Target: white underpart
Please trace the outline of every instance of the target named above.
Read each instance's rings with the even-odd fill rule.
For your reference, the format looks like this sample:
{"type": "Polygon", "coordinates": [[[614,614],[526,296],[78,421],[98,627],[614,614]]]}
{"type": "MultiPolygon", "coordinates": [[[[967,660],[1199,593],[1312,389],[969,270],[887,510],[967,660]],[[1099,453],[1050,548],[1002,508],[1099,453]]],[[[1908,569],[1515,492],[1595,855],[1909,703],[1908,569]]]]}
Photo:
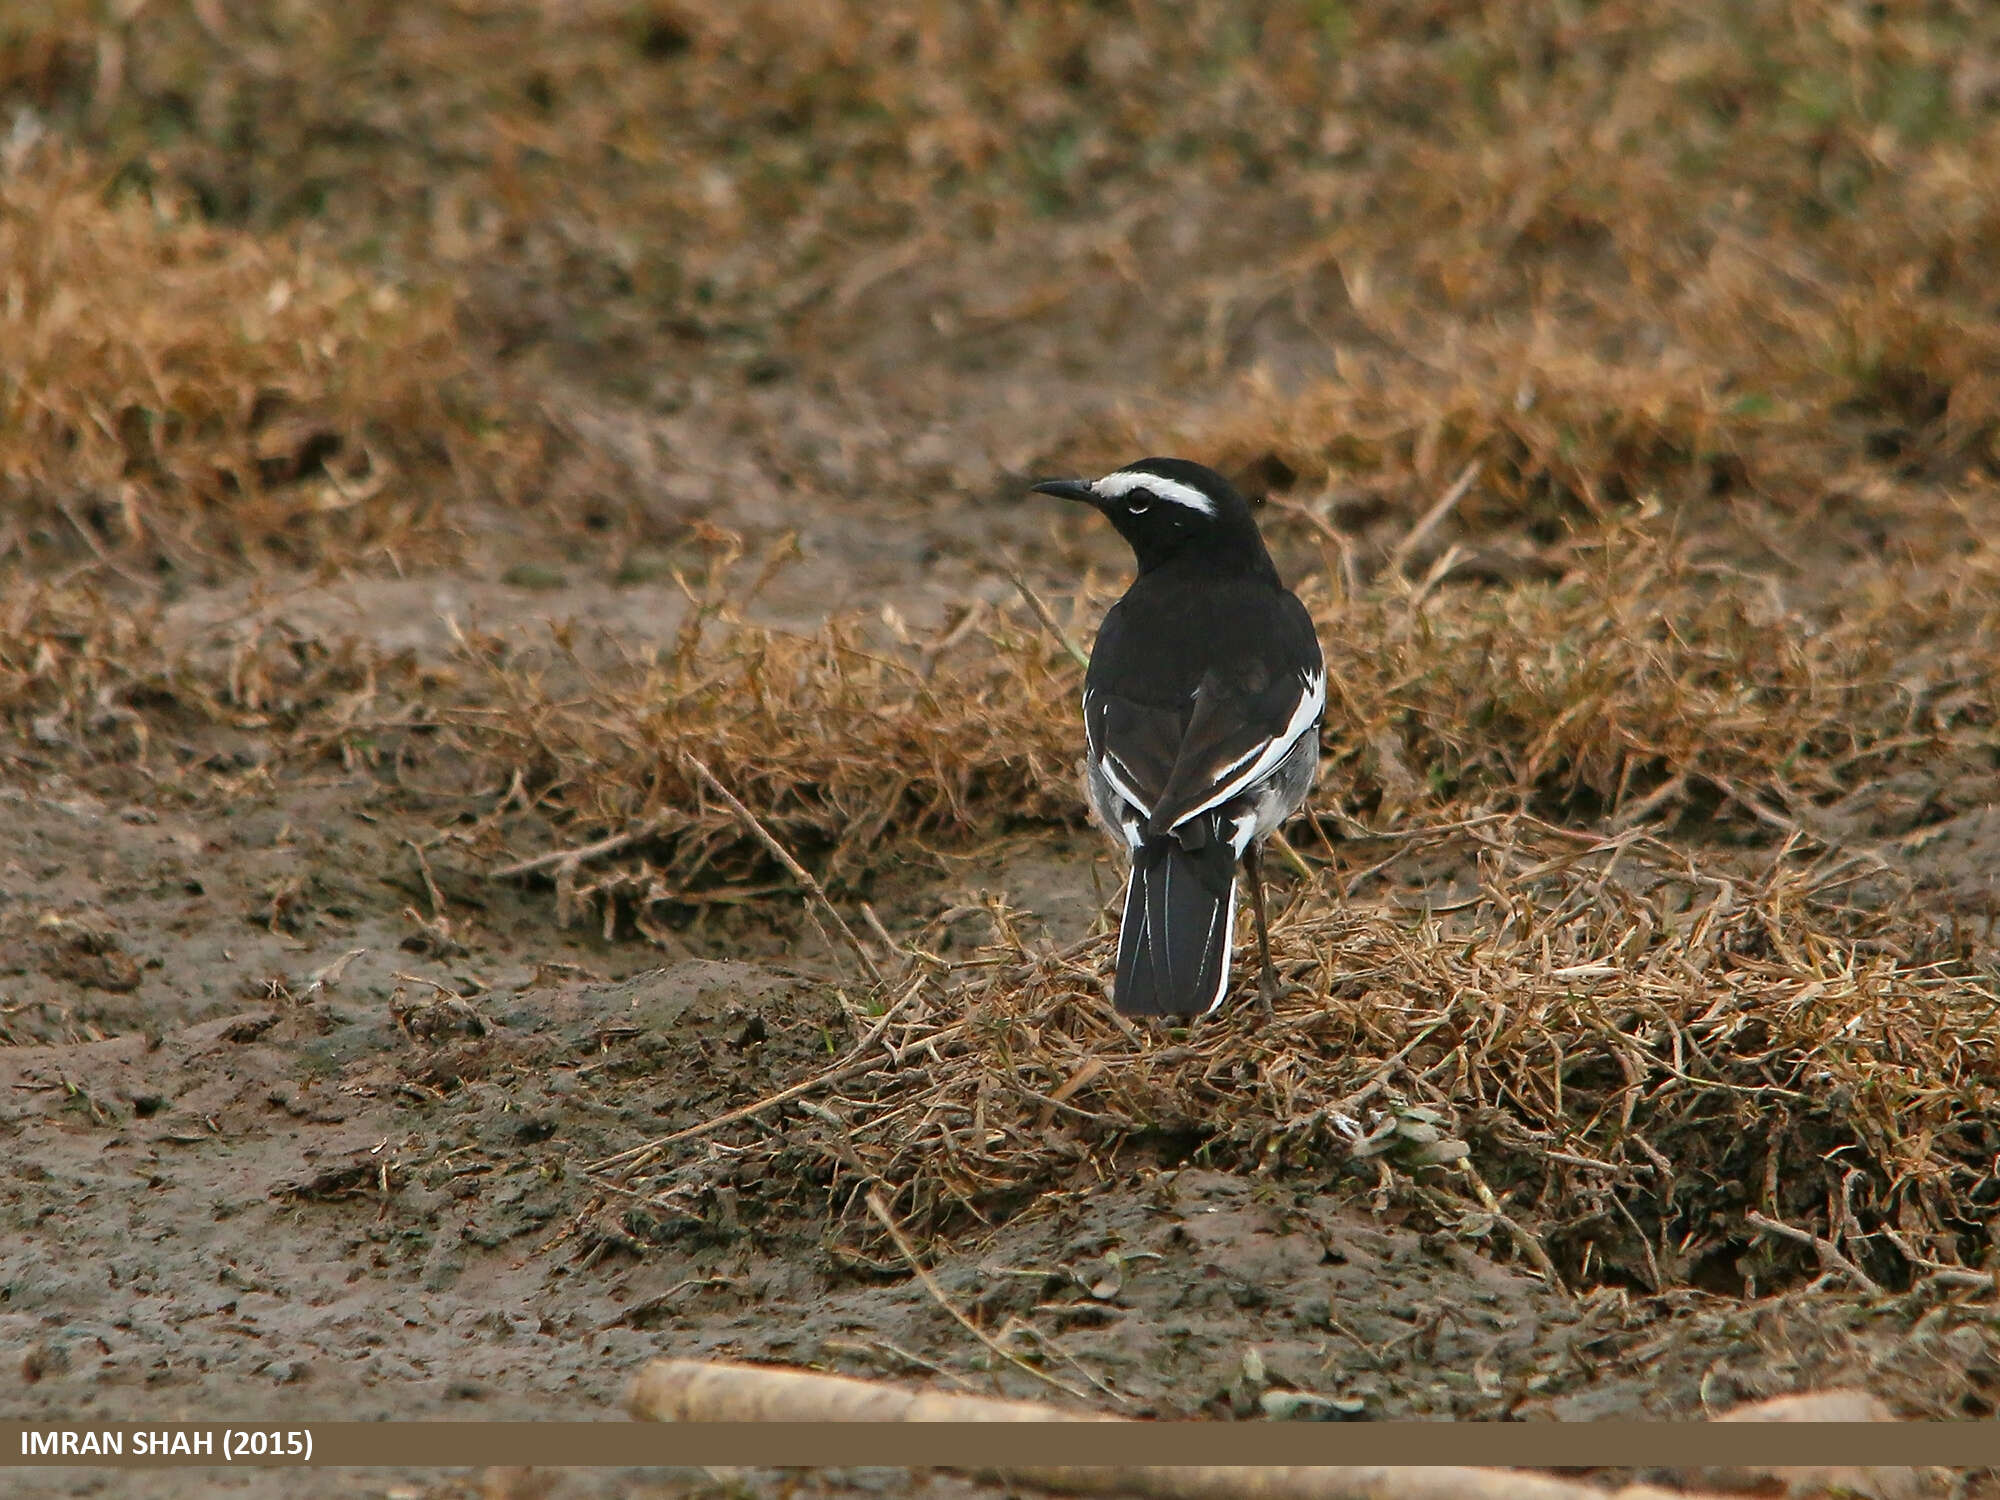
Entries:
{"type": "Polygon", "coordinates": [[[1284,730],[1265,742],[1248,768],[1239,772],[1235,769],[1244,763],[1241,758],[1224,772],[1216,791],[1200,804],[1176,820],[1172,827],[1177,828],[1189,820],[1229,800],[1275,770],[1303,734],[1318,720],[1325,703],[1325,680],[1323,671],[1306,679],[1303,693],[1284,730]]]}
{"type": "Polygon", "coordinates": [[[1098,480],[1091,487],[1098,496],[1109,499],[1120,498],[1137,489],[1145,489],[1161,500],[1188,508],[1212,518],[1217,513],[1214,501],[1194,487],[1142,471],[1119,471],[1098,480]]]}
{"type": "Polygon", "coordinates": [[[1287,804],[1275,783],[1268,782],[1245,817],[1249,822],[1249,830],[1245,840],[1245,848],[1251,842],[1260,841],[1277,829],[1296,808],[1287,804]]]}

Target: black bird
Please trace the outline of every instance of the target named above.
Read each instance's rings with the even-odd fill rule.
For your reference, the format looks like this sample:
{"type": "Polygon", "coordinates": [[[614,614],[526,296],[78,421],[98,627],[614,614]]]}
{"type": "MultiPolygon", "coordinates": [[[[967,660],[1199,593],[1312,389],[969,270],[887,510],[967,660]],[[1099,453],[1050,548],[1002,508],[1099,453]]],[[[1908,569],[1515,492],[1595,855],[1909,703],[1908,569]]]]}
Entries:
{"type": "Polygon", "coordinates": [[[1317,775],[1326,678],[1320,645],[1306,607],[1281,582],[1244,497],[1219,473],[1187,460],[1149,457],[1092,482],[1064,478],[1037,482],[1034,491],[1087,503],[1104,513],[1134,549],[1139,575],[1100,626],[1086,676],[1083,705],[1087,739],[1086,790],[1091,809],[1132,861],[1121,926],[1114,1001],[1122,1013],[1187,1015],[1215,1010],[1225,994],[1230,970],[1238,863],[1248,871],[1267,1005],[1279,989],[1270,958],[1259,855],[1260,843],[1302,804],[1317,775]]]}

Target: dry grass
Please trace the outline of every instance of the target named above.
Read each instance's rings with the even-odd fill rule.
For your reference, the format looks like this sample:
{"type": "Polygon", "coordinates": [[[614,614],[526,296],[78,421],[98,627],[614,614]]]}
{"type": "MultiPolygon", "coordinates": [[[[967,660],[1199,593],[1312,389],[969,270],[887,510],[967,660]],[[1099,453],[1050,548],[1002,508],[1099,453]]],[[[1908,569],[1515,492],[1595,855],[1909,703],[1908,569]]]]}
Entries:
{"type": "MultiPolygon", "coordinates": [[[[308,764],[331,755],[358,764],[354,743],[368,731],[357,719],[392,695],[401,704],[418,705],[454,682],[452,674],[423,666],[407,653],[387,654],[352,636],[323,640],[277,619],[190,644],[168,628],[159,605],[133,606],[87,579],[27,582],[0,599],[0,718],[14,730],[0,765],[28,779],[59,770],[137,770],[151,795],[224,800],[240,793],[242,766],[215,751],[211,730],[253,736],[269,745],[274,766],[308,764]]],[[[396,727],[423,721],[419,706],[396,727]]]]}
{"type": "MultiPolygon", "coordinates": [[[[1568,1282],[1742,1288],[1822,1273],[1855,1286],[1971,1277],[1994,1192],[1991,947],[1903,898],[1896,842],[1989,802],[1995,764],[2000,195],[2000,18],[1960,3],[1237,5],[576,5],[100,7],[74,0],[0,23],[0,110],[26,106],[65,141],[10,147],[0,184],[0,553],[96,564],[0,603],[0,703],[38,764],[170,760],[204,723],[265,736],[271,775],[325,756],[452,792],[480,815],[450,836],[488,869],[566,848],[599,852],[547,864],[560,912],[655,932],[693,903],[791,898],[760,840],[697,785],[696,758],[843,901],[941,843],[1076,817],[1076,667],[1023,608],[982,606],[929,639],[850,619],[801,637],[751,626],[726,565],[691,587],[689,624],[671,644],[468,632],[454,660],[429,666],[270,625],[239,640],[166,645],[143,566],[413,557],[466,520],[470,485],[533,499],[539,448],[486,426],[459,375],[563,376],[652,415],[784,382],[843,391],[906,281],[931,275],[905,321],[934,331],[958,313],[952,256],[982,246],[1008,272],[962,337],[892,349],[870,412],[976,405],[993,391],[938,376],[966,346],[1038,327],[1138,404],[1084,417],[1064,466],[1182,445],[1255,478],[1334,667],[1322,824],[1387,843],[1301,844],[1321,865],[1280,928],[1282,963],[1301,989],[1266,1027],[1221,1024],[1166,1043],[1119,1028],[1101,1002],[1106,940],[1041,953],[996,906],[996,948],[970,965],[915,956],[883,989],[852,987],[859,1052],[769,1135],[735,1127],[622,1162],[621,1185],[684,1206],[741,1164],[796,1168],[869,1254],[860,1190],[881,1183],[907,1223],[943,1232],[1156,1157],[1196,1153],[1281,1175],[1355,1170],[1385,1209],[1511,1249],[1568,1282]],[[1174,241],[1182,202],[1275,225],[1262,259],[1174,241]],[[1255,327],[1282,316],[1331,374],[1285,384],[1244,366],[1255,327]],[[1470,461],[1476,482],[1426,545],[1395,556],[1410,524],[1470,461]],[[1114,282],[1134,298],[1111,328],[1092,325],[1084,291],[1114,282]],[[1068,258],[1013,272],[1060,229],[1068,258]]],[[[725,435],[784,469],[801,449],[782,408],[725,435]]],[[[802,504],[875,493],[800,462],[802,504]]]]}
{"type": "MultiPolygon", "coordinates": [[[[861,1189],[894,1187],[899,1216],[929,1231],[956,1231],[1154,1159],[1197,1158],[1278,1175],[1359,1172],[1383,1210],[1501,1246],[1571,1285],[1773,1287],[1812,1272],[1865,1291],[1925,1279],[1981,1286],[1996,1083],[1996,976],[1981,940],[1906,897],[1887,828],[1839,811],[1891,772],[1928,781],[1935,815],[1988,801],[1994,755],[1987,552],[1927,592],[1914,569],[1882,569],[1816,623],[1640,537],[1585,549],[1564,581],[1510,592],[1389,586],[1319,608],[1340,698],[1333,789],[1385,834],[1341,849],[1280,923],[1280,967],[1298,987],[1268,1025],[1250,1013],[1166,1042],[1116,1023],[1105,1006],[1106,936],[1054,953],[1019,936],[1017,915],[994,906],[995,946],[969,962],[939,960],[915,937],[903,975],[855,991],[856,1049],[783,1111],[605,1163],[657,1213],[699,1213],[705,1192],[741,1172],[822,1192],[861,1262],[874,1252],[861,1189]],[[1622,832],[1546,824],[1531,813],[1583,811],[1649,820],[1622,832]],[[1698,840],[1662,837],[1696,806],[1698,840]]],[[[959,802],[952,827],[992,832],[1022,809],[1075,807],[1060,754],[1015,767],[1040,777],[1032,797],[991,772],[995,741],[944,733],[896,761],[864,714],[837,740],[831,679],[793,678],[813,695],[785,707],[818,730],[807,754],[740,717],[738,734],[704,738],[699,751],[771,818],[826,847],[844,826],[830,805],[812,819],[768,789],[838,774],[929,761],[928,789],[986,784],[996,795],[959,802]]],[[[1029,720],[1042,743],[1073,737],[1074,667],[1048,638],[1004,636],[961,645],[973,661],[1005,660],[1039,699],[1029,720]]],[[[719,809],[655,827],[670,855],[741,871],[749,838],[719,809]]],[[[868,825],[845,853],[849,870],[908,857],[868,825]]],[[[639,868],[596,891],[686,900],[639,868]]],[[[628,760],[564,777],[580,787],[628,782],[628,760]]],[[[793,657],[831,665],[838,635],[793,657]]],[[[901,773],[872,781],[877,794],[912,792],[901,773]]]]}
{"type": "MultiPolygon", "coordinates": [[[[1569,568],[1558,580],[1505,589],[1389,583],[1349,595],[1308,588],[1330,664],[1329,765],[1321,806],[1356,824],[1392,829],[1412,816],[1447,820],[1496,809],[1583,819],[1719,817],[1754,844],[1797,817],[1862,840],[1908,831],[1840,822],[1845,801],[1889,774],[1918,775],[1930,786],[1927,822],[1984,802],[2000,737],[1993,717],[1996,615],[1988,583],[2000,561],[1986,548],[1946,574],[1907,566],[1858,570],[1841,605],[1809,611],[1632,529],[1567,549],[1569,568]]],[[[684,756],[707,763],[791,849],[848,890],[920,853],[928,838],[987,839],[1022,821],[1077,820],[1077,665],[1025,608],[979,607],[930,639],[896,639],[876,621],[837,621],[816,637],[747,626],[726,567],[711,575],[673,647],[645,653],[560,631],[535,651],[497,636],[469,641],[455,700],[430,705],[451,746],[583,844],[636,824],[645,859],[578,890],[668,904],[772,879],[772,864],[739,820],[701,795],[684,756]]],[[[1080,603],[1082,638],[1103,598],[1080,603]]]]}
{"type": "Polygon", "coordinates": [[[0,33],[0,98],[40,109],[128,173],[192,191],[212,217],[262,227],[313,218],[368,255],[472,268],[497,259],[573,308],[590,343],[638,335],[632,319],[669,312],[698,340],[768,342],[816,313],[885,243],[988,239],[1072,212],[1115,212],[1159,190],[1268,184],[1317,221],[1296,262],[1233,268],[1200,288],[1225,339],[1231,312],[1335,265],[1363,330],[1349,353],[1397,350],[1405,379],[1491,324],[1504,344],[1541,322],[1557,349],[1705,385],[1724,421],[1797,398],[1819,409],[1854,401],[1856,420],[1950,418],[1943,451],[1976,452],[1992,424],[1985,286],[2000,233],[1977,163],[1992,156],[2000,22],[1947,0],[1862,12],[1838,3],[1534,5],[1197,5],[1177,6],[747,4],[729,8],[494,1],[465,7],[141,7],[127,17],[68,0],[0,33]]]}
{"type": "MultiPolygon", "coordinates": [[[[1880,569],[1815,623],[1640,536],[1580,550],[1566,579],[1511,591],[1391,584],[1317,605],[1342,691],[1329,798],[1381,834],[1340,847],[1279,923],[1280,967],[1299,988],[1268,1025],[1247,1014],[1167,1041],[1130,1032],[1103,1005],[1108,937],[1055,954],[1024,940],[1001,906],[995,947],[967,962],[935,959],[914,935],[901,974],[851,990],[859,1050],[788,1114],[616,1164],[621,1184],[678,1213],[739,1168],[823,1191],[864,1260],[872,1244],[856,1191],[883,1183],[906,1223],[947,1233],[1153,1159],[1201,1158],[1282,1176],[1354,1171],[1386,1212],[1499,1245],[1572,1285],[1771,1287],[1814,1273],[1860,1288],[1978,1277],[1991,1181],[1996,983],[1984,944],[1901,897],[1886,829],[1814,818],[1893,773],[1928,778],[1937,814],[1986,800],[1994,754],[1989,552],[1925,592],[1919,568],[1880,569]]],[[[455,766],[497,793],[497,826],[524,804],[578,840],[638,825],[634,843],[559,874],[558,898],[651,924],[694,902],[781,893],[766,853],[731,811],[696,792],[688,755],[710,765],[772,831],[849,893],[936,839],[980,838],[1024,819],[1073,817],[1074,662],[1023,610],[996,613],[938,640],[871,640],[855,622],[798,638],[743,625],[721,558],[674,647],[637,657],[559,632],[554,653],[472,635],[451,671],[423,676],[270,631],[212,666],[205,687],[149,676],[141,700],[278,723],[296,755],[340,754],[420,782],[429,767],[455,766]]],[[[73,643],[76,702],[124,706],[96,689],[111,649],[73,643]]],[[[489,821],[460,838],[498,859],[489,821]]]]}
{"type": "Polygon", "coordinates": [[[672,647],[643,653],[554,630],[547,648],[526,652],[496,636],[467,642],[465,696],[437,708],[436,720],[454,747],[566,832],[643,827],[642,858],[604,873],[570,867],[557,882],[564,917],[576,901],[594,904],[610,932],[622,913],[729,897],[731,884],[767,891],[777,870],[751,830],[702,788],[689,757],[708,765],[785,846],[845,890],[920,853],[928,839],[964,842],[1018,821],[1043,822],[1073,817],[1075,746],[1056,704],[1074,699],[1073,666],[1048,651],[1031,624],[980,610],[934,640],[898,642],[876,621],[837,620],[814,636],[746,625],[725,593],[708,593],[698,600],[672,647]]]}
{"type": "MultiPolygon", "coordinates": [[[[510,825],[553,831],[557,851],[628,833],[610,860],[560,861],[563,914],[583,901],[614,931],[617,917],[769,891],[776,869],[753,833],[699,790],[688,756],[710,766],[792,852],[850,894],[939,839],[965,845],[1025,823],[1078,820],[1074,708],[1081,670],[1026,608],[978,605],[928,639],[855,618],[804,636],[750,624],[730,543],[693,584],[679,637],[658,649],[561,625],[537,632],[462,630],[452,659],[425,669],[354,639],[305,639],[276,612],[248,635],[237,629],[169,654],[146,613],[110,617],[94,596],[45,588],[17,600],[0,637],[8,709],[69,724],[79,745],[92,726],[164,712],[268,731],[280,756],[425,773],[430,766],[499,797],[497,821],[485,820],[473,851],[493,866],[542,853],[491,841],[510,825]]],[[[1947,570],[1905,564],[1854,569],[1844,599],[1807,608],[1633,527],[1565,547],[1561,577],[1507,588],[1386,580],[1359,591],[1308,585],[1334,683],[1321,809],[1349,833],[1505,811],[1615,827],[1642,817],[1710,839],[1761,845],[1800,823],[1829,845],[1863,847],[1985,803],[1996,756],[1994,551],[1984,547],[1947,570]],[[1891,776],[1922,782],[1917,813],[1897,824],[1870,820],[1865,794],[1891,776]]],[[[1075,602],[1066,632],[1083,638],[1102,597],[1075,602]]],[[[98,739],[100,759],[130,747],[98,739]]]]}
{"type": "Polygon", "coordinates": [[[43,585],[12,591],[0,604],[0,711],[25,743],[48,749],[92,743],[111,756],[143,754],[153,737],[144,717],[129,705],[130,690],[162,660],[151,619],[120,611],[86,587],[65,589],[43,585]]]}
{"type": "Polygon", "coordinates": [[[1469,586],[1424,603],[1416,590],[1390,586],[1321,614],[1339,691],[1336,740],[1362,767],[1362,789],[1397,807],[1419,798],[1486,800],[1499,791],[1523,808],[1610,816],[1670,785],[1742,783],[1788,807],[1840,798],[1891,769],[1926,768],[1942,781],[1985,770],[1995,741],[1992,715],[1994,614],[1984,584],[1996,559],[1985,549],[1948,570],[1856,566],[1838,604],[1792,604],[1774,581],[1746,578],[1728,565],[1691,559],[1685,547],[1622,529],[1576,549],[1562,579],[1495,591],[1469,586]]]}
{"type": "Polygon", "coordinates": [[[1296,988],[1267,1022],[1251,1010],[1162,1039],[1115,1022],[1103,1000],[1111,938],[1098,936],[1060,952],[1022,942],[1009,911],[994,906],[995,944],[969,960],[945,963],[912,944],[905,970],[853,1014],[858,1043],[820,1078],[751,1121],[724,1116],[597,1165],[644,1198],[636,1213],[699,1218],[709,1192],[734,1180],[787,1184],[826,1208],[863,1264],[874,1238],[860,1195],[872,1184],[893,1189],[899,1218],[934,1233],[990,1222],[1155,1162],[1193,1158],[1279,1178],[1358,1175],[1380,1211],[1490,1245],[1570,1285],[1772,1287],[1811,1273],[1867,1292],[1937,1276],[1948,1286],[1981,1286],[1993,1138],[1995,977],[1955,959],[1940,934],[1914,952],[1890,915],[1834,909],[1854,861],[1772,859],[1747,879],[1639,833],[1602,839],[1513,817],[1407,838],[1476,858],[1477,883],[1443,908],[1338,899],[1337,877],[1298,891],[1276,934],[1280,969],[1296,988]]]}
{"type": "Polygon", "coordinates": [[[301,565],[402,546],[439,527],[451,490],[453,440],[471,441],[446,401],[464,371],[447,298],[359,276],[299,246],[210,227],[160,195],[113,194],[92,163],[48,144],[15,150],[0,173],[0,256],[8,288],[0,319],[0,483],[8,500],[0,557],[19,547],[32,562],[88,551],[126,568],[162,561],[210,572],[218,558],[301,565]]]}
{"type": "Polygon", "coordinates": [[[1808,514],[1888,478],[1948,477],[2000,463],[2000,336],[1985,292],[2000,271],[2000,213],[1977,166],[2000,149],[2000,22],[1945,0],[1865,14],[1839,3],[1529,5],[1180,7],[748,5],[728,9],[494,3],[456,8],[145,6],[127,15],[68,0],[0,34],[0,103],[28,105],[98,154],[105,173],[257,232],[300,224],[394,286],[410,272],[453,277],[470,322],[509,357],[562,362],[618,396],[686,401],[689,363],[726,382],[763,380],[791,360],[834,374],[880,313],[865,291],[962,245],[1034,245],[1071,219],[1102,224],[1053,283],[994,290],[1052,328],[1087,316],[1074,292],[1109,265],[1145,293],[1114,333],[1144,361],[1155,393],[1201,397],[1189,412],[1148,411],[1144,447],[1161,447],[1164,427],[1206,451],[1402,509],[1478,451],[1488,462],[1467,519],[1553,525],[1656,494],[1671,505],[1725,494],[1808,514]],[[1285,307],[1338,357],[1342,378],[1288,394],[1246,389],[1217,414],[1212,389],[1248,324],[1285,307]],[[1230,209],[1259,194],[1283,206],[1264,261],[1181,264],[1159,281],[1145,239],[1177,200],[1230,209]]]}

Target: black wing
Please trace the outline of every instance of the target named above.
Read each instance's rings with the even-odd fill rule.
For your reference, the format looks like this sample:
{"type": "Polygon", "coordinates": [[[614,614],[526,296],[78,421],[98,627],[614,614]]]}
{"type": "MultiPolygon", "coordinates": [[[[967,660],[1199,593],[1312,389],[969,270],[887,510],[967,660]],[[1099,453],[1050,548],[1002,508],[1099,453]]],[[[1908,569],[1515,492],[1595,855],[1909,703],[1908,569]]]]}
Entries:
{"type": "Polygon", "coordinates": [[[1146,816],[1148,837],[1156,837],[1235,796],[1273,770],[1302,735],[1316,732],[1324,707],[1324,665],[1310,618],[1298,598],[1278,589],[1225,597],[1191,608],[1171,597],[1145,596],[1137,587],[1107,617],[1094,651],[1083,701],[1089,752],[1115,789],[1146,816]]]}
{"type": "Polygon", "coordinates": [[[1273,771],[1302,735],[1316,732],[1324,707],[1324,674],[1294,675],[1249,692],[1212,673],[1197,688],[1173,769],[1150,811],[1148,833],[1157,836],[1178,826],[1187,819],[1229,800],[1273,771]]]}

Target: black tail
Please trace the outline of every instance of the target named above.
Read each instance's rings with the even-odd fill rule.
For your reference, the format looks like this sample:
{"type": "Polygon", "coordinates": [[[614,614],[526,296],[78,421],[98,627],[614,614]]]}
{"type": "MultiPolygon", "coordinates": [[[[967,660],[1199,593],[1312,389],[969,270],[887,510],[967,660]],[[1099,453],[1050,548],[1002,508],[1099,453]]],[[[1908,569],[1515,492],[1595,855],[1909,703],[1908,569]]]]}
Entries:
{"type": "Polygon", "coordinates": [[[1206,834],[1197,848],[1189,849],[1173,834],[1146,842],[1134,855],[1121,928],[1114,1001],[1120,1013],[1187,1015],[1209,1011],[1220,1002],[1228,980],[1233,932],[1237,860],[1233,850],[1203,816],[1198,836],[1206,834]]]}

